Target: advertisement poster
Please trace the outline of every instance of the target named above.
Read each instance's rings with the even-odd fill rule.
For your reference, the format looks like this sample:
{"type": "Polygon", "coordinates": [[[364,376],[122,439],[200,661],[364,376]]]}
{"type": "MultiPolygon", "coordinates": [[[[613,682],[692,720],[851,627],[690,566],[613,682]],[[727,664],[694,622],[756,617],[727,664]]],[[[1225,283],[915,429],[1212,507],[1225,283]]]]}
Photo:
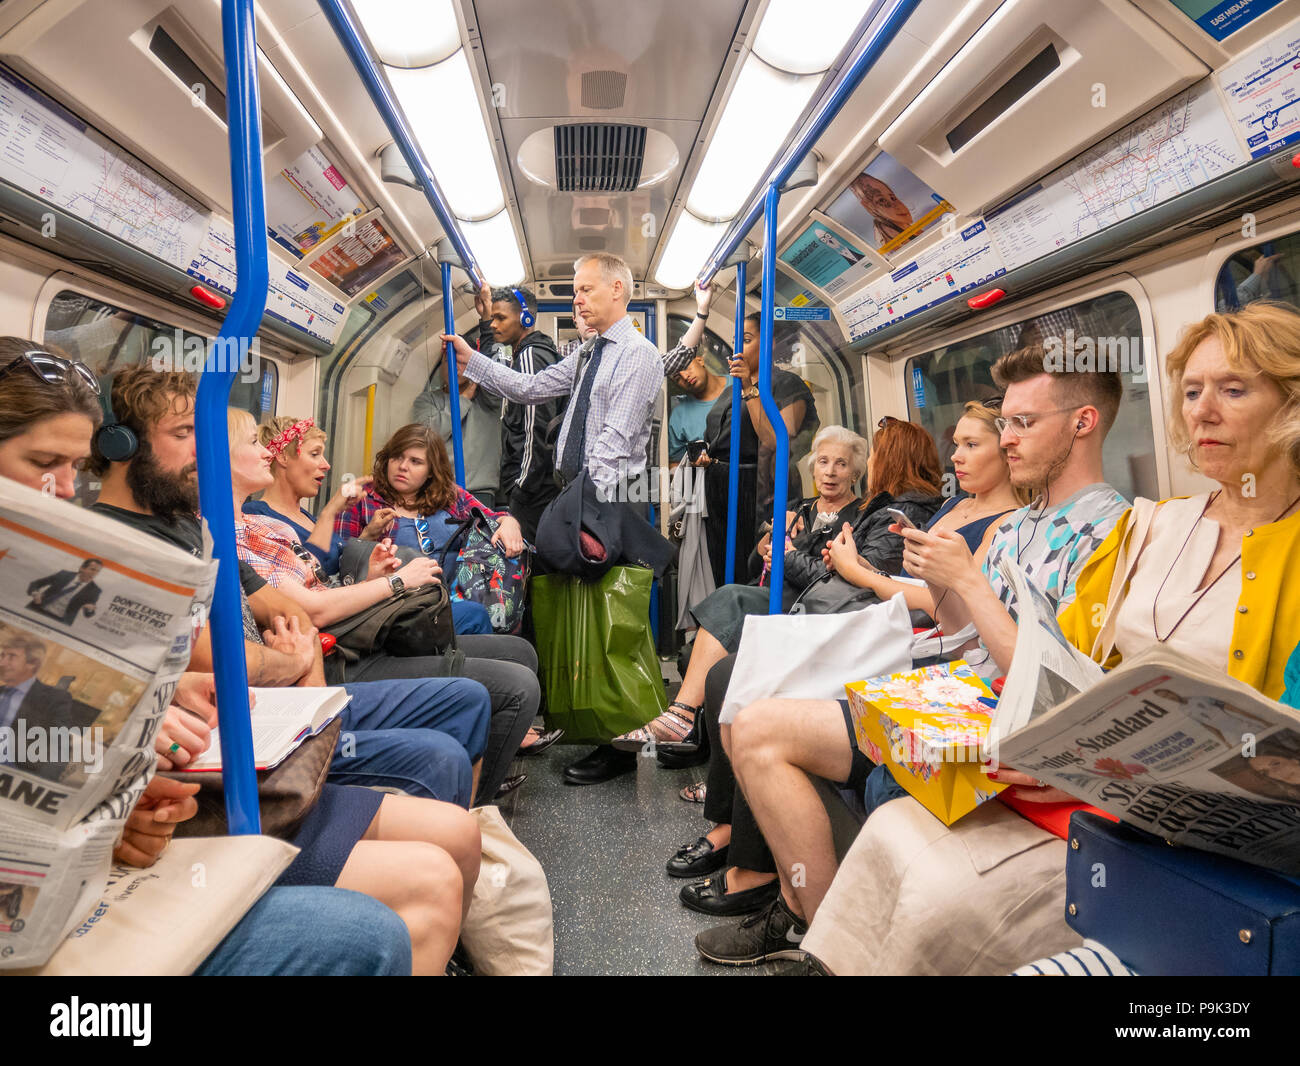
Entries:
{"type": "Polygon", "coordinates": [[[825,212],[828,216],[851,232],[860,235],[876,250],[886,256],[922,233],[952,208],[944,199],[887,153],[881,151],[825,212]]]}
{"type": "Polygon", "coordinates": [[[344,237],[310,264],[311,269],[350,297],[373,287],[373,282],[406,259],[406,254],[378,220],[372,219],[357,225],[353,234],[344,237]]]}
{"type": "Polygon", "coordinates": [[[862,250],[821,223],[812,222],[780,257],[783,262],[814,285],[831,294],[841,291],[858,278],[865,277],[872,265],[862,250]]]}

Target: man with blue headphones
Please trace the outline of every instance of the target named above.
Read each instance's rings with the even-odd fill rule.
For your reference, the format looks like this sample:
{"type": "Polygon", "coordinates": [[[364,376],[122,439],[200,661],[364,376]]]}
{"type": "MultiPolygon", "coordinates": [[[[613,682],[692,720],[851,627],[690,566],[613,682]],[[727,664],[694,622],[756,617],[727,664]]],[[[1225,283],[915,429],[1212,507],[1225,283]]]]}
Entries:
{"type": "MultiPolygon", "coordinates": [[[[554,471],[554,444],[568,398],[563,396],[535,405],[523,405],[501,399],[501,447],[500,492],[495,506],[508,511],[519,520],[525,538],[532,542],[541,513],[558,492],[554,471]]],[[[554,341],[536,328],[537,299],[530,289],[514,287],[490,288],[485,284],[474,299],[480,316],[479,351],[495,356],[502,346],[510,347],[509,366],[523,374],[536,374],[560,361],[554,341]]]]}

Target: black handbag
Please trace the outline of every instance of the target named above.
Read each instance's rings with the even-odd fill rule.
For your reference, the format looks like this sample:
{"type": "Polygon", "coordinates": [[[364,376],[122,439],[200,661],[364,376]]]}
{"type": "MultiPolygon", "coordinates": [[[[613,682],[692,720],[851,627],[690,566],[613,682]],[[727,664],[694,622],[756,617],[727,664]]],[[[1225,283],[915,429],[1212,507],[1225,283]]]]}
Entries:
{"type": "Polygon", "coordinates": [[[416,588],[411,588],[331,625],[329,631],[336,641],[332,658],[340,655],[349,663],[380,653],[401,657],[440,655],[456,648],[456,642],[449,594],[443,584],[435,583],[416,588]]]}

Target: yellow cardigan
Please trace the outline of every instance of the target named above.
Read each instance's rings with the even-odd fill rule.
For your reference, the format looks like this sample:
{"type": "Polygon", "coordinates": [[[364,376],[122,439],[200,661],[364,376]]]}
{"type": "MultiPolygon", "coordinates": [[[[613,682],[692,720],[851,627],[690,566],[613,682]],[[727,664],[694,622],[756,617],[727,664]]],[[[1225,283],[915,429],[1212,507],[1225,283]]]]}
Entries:
{"type": "MultiPolygon", "coordinates": [[[[1242,590],[1234,620],[1228,663],[1228,674],[1275,700],[1282,698],[1286,685],[1283,672],[1300,639],[1300,512],[1282,521],[1261,526],[1242,538],[1242,590]]],[[[1132,509],[1128,510],[1087,563],[1076,582],[1076,599],[1057,618],[1067,639],[1086,654],[1090,654],[1106,614],[1106,602],[1123,540],[1131,533],[1132,509]]],[[[1103,666],[1110,670],[1120,663],[1118,651],[1103,666]]]]}

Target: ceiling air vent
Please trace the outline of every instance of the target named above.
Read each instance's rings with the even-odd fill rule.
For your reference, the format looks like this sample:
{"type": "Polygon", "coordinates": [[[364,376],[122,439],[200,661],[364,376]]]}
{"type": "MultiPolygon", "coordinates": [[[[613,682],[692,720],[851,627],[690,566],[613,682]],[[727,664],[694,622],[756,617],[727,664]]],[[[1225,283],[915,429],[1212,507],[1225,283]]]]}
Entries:
{"type": "Polygon", "coordinates": [[[554,127],[557,189],[566,192],[596,191],[611,192],[631,192],[638,186],[644,160],[646,128],[634,125],[585,123],[558,126],[554,127]]]}
{"type": "Polygon", "coordinates": [[[597,70],[583,73],[581,77],[581,105],[587,109],[608,110],[621,108],[624,104],[627,80],[626,73],[613,70],[597,70]]]}

